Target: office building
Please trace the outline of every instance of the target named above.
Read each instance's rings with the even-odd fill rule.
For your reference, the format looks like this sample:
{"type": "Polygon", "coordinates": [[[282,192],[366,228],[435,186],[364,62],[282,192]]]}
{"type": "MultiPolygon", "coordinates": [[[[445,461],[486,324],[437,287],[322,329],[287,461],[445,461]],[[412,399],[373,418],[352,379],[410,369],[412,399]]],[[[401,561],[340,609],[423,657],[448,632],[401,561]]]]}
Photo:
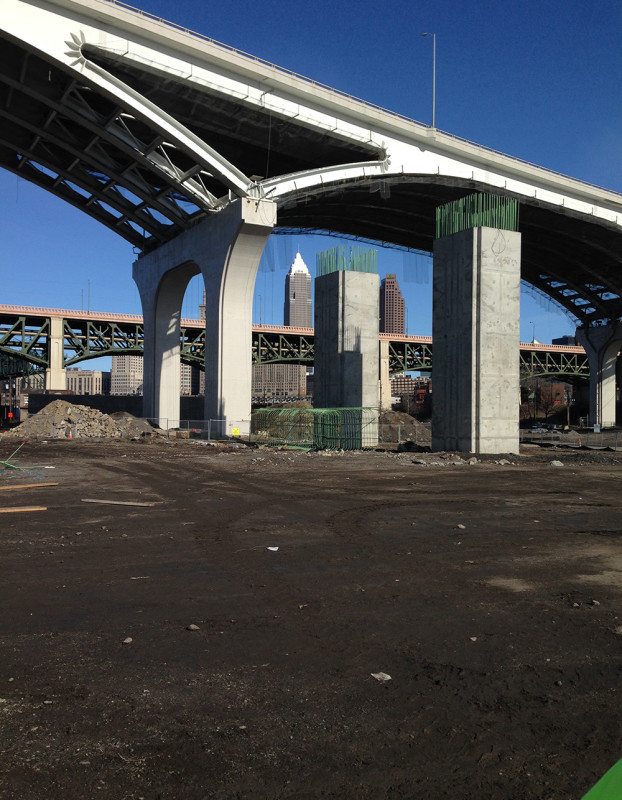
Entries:
{"type": "Polygon", "coordinates": [[[112,357],[111,374],[111,395],[127,395],[142,394],[143,390],[143,357],[140,355],[116,355],[112,357]]]}
{"type": "MultiPolygon", "coordinates": [[[[138,355],[117,355],[112,358],[112,366],[110,376],[110,394],[117,395],[134,395],[143,393],[143,357],[138,355]]],[[[180,395],[185,396],[196,395],[199,391],[199,379],[201,374],[197,368],[181,362],[180,367],[180,395]]]]}
{"type": "Polygon", "coordinates": [[[279,363],[271,364],[257,364],[252,366],[252,396],[257,400],[280,398],[285,399],[298,399],[307,396],[307,370],[306,365],[279,363]]]}
{"type": "Polygon", "coordinates": [[[109,394],[111,386],[111,373],[93,370],[86,370],[78,368],[67,368],[66,373],[66,384],[67,390],[77,395],[96,395],[109,394]]]}
{"type": "Polygon", "coordinates": [[[309,328],[313,327],[312,288],[312,280],[308,269],[299,252],[298,251],[285,280],[284,325],[294,327],[304,327],[309,328]]]}
{"type": "Polygon", "coordinates": [[[381,281],[380,290],[380,332],[400,335],[404,335],[405,331],[405,302],[398,284],[395,274],[387,274],[385,278],[381,281]]]}

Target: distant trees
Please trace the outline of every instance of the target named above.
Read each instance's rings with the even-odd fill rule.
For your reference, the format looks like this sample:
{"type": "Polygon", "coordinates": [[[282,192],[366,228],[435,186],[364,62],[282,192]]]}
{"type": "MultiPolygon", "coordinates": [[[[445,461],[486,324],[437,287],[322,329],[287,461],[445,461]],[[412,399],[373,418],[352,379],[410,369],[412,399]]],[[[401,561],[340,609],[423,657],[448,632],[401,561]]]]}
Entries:
{"type": "Polygon", "coordinates": [[[547,421],[551,415],[566,408],[571,393],[567,384],[544,379],[539,377],[535,377],[524,380],[521,385],[521,419],[530,419],[534,420],[541,419],[547,421]]]}

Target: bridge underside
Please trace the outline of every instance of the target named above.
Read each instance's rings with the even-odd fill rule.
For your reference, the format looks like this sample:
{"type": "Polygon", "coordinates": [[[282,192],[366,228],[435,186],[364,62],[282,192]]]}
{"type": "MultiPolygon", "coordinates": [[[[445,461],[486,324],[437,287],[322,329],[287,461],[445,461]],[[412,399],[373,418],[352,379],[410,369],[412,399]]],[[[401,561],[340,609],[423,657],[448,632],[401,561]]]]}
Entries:
{"type": "MultiPolygon", "coordinates": [[[[522,234],[522,279],[554,299],[582,322],[622,317],[622,254],[619,243],[619,234],[614,225],[607,227],[570,211],[564,212],[533,200],[520,199],[520,230],[522,234]]],[[[279,207],[279,225],[304,229],[326,229],[431,252],[435,233],[435,211],[439,205],[475,191],[489,191],[490,187],[450,177],[427,176],[402,176],[363,180],[347,185],[321,187],[300,197],[285,199],[279,207]]]]}
{"type": "Polygon", "coordinates": [[[343,140],[326,131],[314,130],[298,121],[276,118],[271,112],[205,91],[160,72],[150,72],[133,63],[86,46],[77,51],[109,77],[112,85],[122,84],[165,115],[173,119],[182,132],[206,145],[220,171],[200,163],[190,150],[170,140],[154,121],[141,116],[131,103],[122,103],[122,96],[103,90],[64,65],[51,62],[43,53],[34,51],[0,31],[0,166],[39,185],[91,215],[147,253],[221,208],[228,200],[229,192],[242,196],[261,178],[376,158],[378,147],[343,140]],[[237,185],[227,181],[228,174],[239,179],[237,185]]]}
{"type": "MultiPolygon", "coordinates": [[[[278,114],[238,97],[198,85],[149,65],[74,39],[75,57],[89,63],[91,73],[103,76],[104,85],[0,30],[0,165],[80,208],[127,239],[142,252],[149,252],[221,209],[233,197],[262,191],[262,181],[330,169],[339,165],[379,165],[386,156],[376,142],[353,139],[304,119],[278,114]],[[156,120],[157,115],[174,119],[186,136],[201,143],[212,159],[210,167],[182,139],[173,142],[156,120]],[[135,95],[158,113],[150,119],[143,106],[128,101],[135,95]]],[[[345,181],[318,180],[315,186],[276,196],[279,226],[327,230],[432,251],[436,206],[474,191],[504,190],[442,174],[391,174],[390,160],[384,173],[345,181]]],[[[522,279],[553,298],[582,323],[622,319],[622,256],[617,225],[521,196],[522,279]]]]}

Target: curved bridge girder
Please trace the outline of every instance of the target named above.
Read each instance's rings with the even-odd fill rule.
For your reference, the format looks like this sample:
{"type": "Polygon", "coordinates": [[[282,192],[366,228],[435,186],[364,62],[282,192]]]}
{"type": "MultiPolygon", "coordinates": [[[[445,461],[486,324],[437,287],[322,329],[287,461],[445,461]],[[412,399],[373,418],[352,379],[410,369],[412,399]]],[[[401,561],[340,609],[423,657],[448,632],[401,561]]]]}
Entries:
{"type": "Polygon", "coordinates": [[[6,100],[0,109],[3,130],[0,139],[0,156],[3,166],[45,188],[93,216],[142,249],[150,242],[161,242],[190,224],[194,216],[216,210],[222,204],[211,189],[245,195],[251,182],[224,159],[133,90],[95,65],[81,58],[81,71],[72,74],[66,65],[56,63],[44,54],[26,50],[11,40],[4,40],[1,57],[0,86],[6,100]]]}
{"type": "Polygon", "coordinates": [[[184,32],[121,5],[80,0],[4,0],[0,37],[0,166],[31,180],[101,221],[146,253],[228,204],[230,194],[277,200],[280,226],[325,229],[431,251],[435,234],[434,215],[438,205],[474,191],[496,192],[518,198],[521,204],[522,278],[550,296],[583,324],[622,319],[622,197],[426,127],[190,33],[184,32]]]}
{"type": "MultiPolygon", "coordinates": [[[[603,222],[566,208],[556,208],[536,198],[520,197],[520,228],[522,235],[522,279],[545,293],[577,319],[588,324],[594,320],[622,317],[622,260],[621,233],[616,224],[603,222]]],[[[435,211],[437,206],[475,191],[490,191],[490,187],[470,180],[440,175],[390,175],[390,170],[381,177],[360,178],[315,187],[306,191],[290,191],[279,198],[279,226],[296,228],[325,229],[370,239],[370,231],[379,239],[420,250],[432,251],[435,234],[435,211]]]]}

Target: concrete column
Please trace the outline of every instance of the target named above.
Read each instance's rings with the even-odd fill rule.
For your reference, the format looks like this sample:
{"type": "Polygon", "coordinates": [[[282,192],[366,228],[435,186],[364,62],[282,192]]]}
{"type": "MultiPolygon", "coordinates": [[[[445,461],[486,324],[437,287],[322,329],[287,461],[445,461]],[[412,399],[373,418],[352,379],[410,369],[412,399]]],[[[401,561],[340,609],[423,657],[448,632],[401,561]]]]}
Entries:
{"type": "Polygon", "coordinates": [[[64,360],[64,354],[63,319],[56,317],[50,317],[50,327],[48,339],[48,348],[49,366],[46,370],[45,375],[45,387],[47,391],[62,391],[66,390],[66,371],[63,366],[64,360]]]}
{"type": "Polygon", "coordinates": [[[483,227],[468,230],[436,240],[434,246],[433,315],[433,340],[434,344],[432,449],[437,450],[483,453],[516,453],[520,450],[518,429],[520,390],[519,368],[520,276],[520,233],[483,227]]]}
{"type": "Polygon", "coordinates": [[[338,271],[317,278],[315,282],[314,393],[315,408],[372,408],[375,412],[354,412],[356,419],[350,414],[348,426],[348,447],[370,447],[378,444],[377,417],[379,382],[379,353],[378,334],[379,280],[377,274],[348,271],[338,271]]]}
{"type": "Polygon", "coordinates": [[[211,429],[229,434],[236,428],[243,435],[250,427],[251,386],[252,302],[256,275],[263,249],[276,222],[276,203],[244,199],[238,201],[135,262],[133,276],[140,292],[145,324],[144,414],[162,420],[179,420],[179,343],[181,308],[184,292],[189,279],[200,272],[205,281],[206,301],[205,419],[222,420],[211,429]]]}
{"type": "Polygon", "coordinates": [[[618,358],[618,354],[622,348],[622,323],[617,322],[612,324],[596,327],[579,327],[576,331],[577,341],[585,348],[590,368],[590,425],[599,424],[604,427],[613,427],[616,423],[616,409],[617,389],[616,370],[618,358]]]}
{"type": "Polygon", "coordinates": [[[166,259],[162,264],[161,253],[153,253],[153,260],[157,260],[157,268],[136,270],[136,264],[134,270],[134,279],[138,286],[142,304],[144,325],[143,376],[143,416],[156,420],[163,429],[178,427],[180,423],[180,332],[181,310],[184,294],[190,279],[200,271],[192,260],[174,268],[167,269],[166,259]]]}
{"type": "Polygon", "coordinates": [[[379,392],[379,406],[381,410],[391,410],[392,406],[392,396],[390,379],[389,356],[389,340],[380,340],[379,344],[380,350],[380,369],[379,392]]]}
{"type": "Polygon", "coordinates": [[[378,339],[378,329],[379,279],[377,274],[348,271],[338,271],[316,278],[315,284],[314,389],[315,406],[320,408],[343,407],[378,407],[379,352],[378,339]]]}

